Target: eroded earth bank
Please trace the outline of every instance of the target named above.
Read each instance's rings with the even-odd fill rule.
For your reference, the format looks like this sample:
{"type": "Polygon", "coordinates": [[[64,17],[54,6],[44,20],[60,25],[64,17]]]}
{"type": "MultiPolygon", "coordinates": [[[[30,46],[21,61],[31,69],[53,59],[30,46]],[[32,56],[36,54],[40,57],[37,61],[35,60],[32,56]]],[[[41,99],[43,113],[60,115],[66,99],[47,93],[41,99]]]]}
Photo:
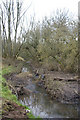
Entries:
{"type": "Polygon", "coordinates": [[[49,71],[44,68],[36,67],[30,64],[24,64],[24,65],[21,70],[20,73],[17,74],[17,73],[5,76],[8,82],[11,81],[13,88],[11,86],[10,90],[11,89],[14,95],[15,93],[18,97],[18,98],[23,105],[25,105],[29,106],[32,110],[33,114],[36,116],[40,115],[42,117],[62,117],[78,117],[78,113],[79,109],[78,105],[80,96],[79,95],[78,89],[79,85],[79,79],[77,75],[75,74],[65,73],[57,71],[49,71]],[[58,107],[53,107],[56,106],[58,107]],[[47,107],[46,105],[47,103],[47,107]],[[65,112],[64,110],[65,108],[65,112]]]}

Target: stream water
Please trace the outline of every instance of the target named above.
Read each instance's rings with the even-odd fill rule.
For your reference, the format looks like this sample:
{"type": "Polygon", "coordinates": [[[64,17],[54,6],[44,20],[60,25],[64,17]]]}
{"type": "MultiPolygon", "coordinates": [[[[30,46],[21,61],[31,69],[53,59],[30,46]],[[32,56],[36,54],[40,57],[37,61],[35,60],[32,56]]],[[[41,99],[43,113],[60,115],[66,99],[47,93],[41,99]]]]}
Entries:
{"type": "Polygon", "coordinates": [[[20,97],[19,99],[22,104],[28,106],[31,110],[34,116],[37,116],[35,117],[39,116],[43,118],[77,118],[78,116],[78,108],[77,104],[72,104],[74,105],[70,104],[64,104],[63,102],[63,104],[59,102],[57,102],[51,99],[49,95],[46,93],[45,89],[36,85],[35,81],[30,79],[30,81],[29,85],[26,86],[26,88],[32,90],[30,91],[34,91],[28,96],[24,96],[26,95],[20,97]]]}

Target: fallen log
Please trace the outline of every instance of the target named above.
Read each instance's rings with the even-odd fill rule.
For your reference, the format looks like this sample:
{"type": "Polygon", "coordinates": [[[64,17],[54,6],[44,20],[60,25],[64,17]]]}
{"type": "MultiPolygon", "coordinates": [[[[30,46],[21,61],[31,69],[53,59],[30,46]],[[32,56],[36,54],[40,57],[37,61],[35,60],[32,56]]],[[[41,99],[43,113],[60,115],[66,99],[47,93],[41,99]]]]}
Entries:
{"type": "Polygon", "coordinates": [[[75,82],[73,81],[77,82],[79,80],[75,78],[64,78],[58,77],[54,77],[54,79],[52,80],[57,81],[62,81],[71,82],[75,82]]]}

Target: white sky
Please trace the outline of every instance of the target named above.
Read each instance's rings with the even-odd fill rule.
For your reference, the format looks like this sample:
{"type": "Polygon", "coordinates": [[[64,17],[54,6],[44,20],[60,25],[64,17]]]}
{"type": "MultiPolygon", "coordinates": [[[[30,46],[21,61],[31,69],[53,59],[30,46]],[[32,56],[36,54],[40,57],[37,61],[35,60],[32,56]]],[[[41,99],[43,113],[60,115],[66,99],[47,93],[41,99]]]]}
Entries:
{"type": "Polygon", "coordinates": [[[55,11],[57,10],[55,9],[64,9],[64,8],[68,10],[70,10],[68,11],[74,15],[74,17],[77,17],[78,13],[78,4],[79,0],[24,0],[24,3],[25,9],[27,5],[28,7],[32,1],[32,3],[30,7],[27,12],[27,15],[33,15],[31,14],[35,13],[36,20],[40,20],[45,16],[49,16],[55,11]]]}
{"type": "MultiPolygon", "coordinates": [[[[22,0],[24,4],[24,8],[26,8],[30,5],[31,1],[32,3],[30,7],[27,12],[27,14],[28,18],[31,14],[31,16],[35,13],[36,20],[42,20],[40,19],[44,18],[44,16],[49,16],[55,11],[57,10],[55,9],[61,9],[65,8],[76,17],[77,17],[78,13],[78,3],[80,0],[22,0]]],[[[2,1],[6,1],[4,0],[0,0],[0,4],[1,2],[2,1]]],[[[17,0],[13,0],[15,1],[17,0]]]]}

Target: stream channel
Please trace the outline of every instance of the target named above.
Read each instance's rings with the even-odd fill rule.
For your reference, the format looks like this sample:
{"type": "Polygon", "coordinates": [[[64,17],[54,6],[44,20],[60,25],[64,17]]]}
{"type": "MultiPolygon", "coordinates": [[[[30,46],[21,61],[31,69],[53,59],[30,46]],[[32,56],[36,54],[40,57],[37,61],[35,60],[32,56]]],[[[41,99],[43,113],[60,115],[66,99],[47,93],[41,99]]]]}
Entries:
{"type": "MultiPolygon", "coordinates": [[[[26,84],[26,88],[32,91],[29,96],[23,95],[24,96],[20,96],[19,100],[21,103],[22,104],[28,106],[31,110],[34,116],[37,116],[35,117],[40,116],[42,118],[77,118],[78,116],[78,108],[77,104],[69,104],[61,103],[51,99],[49,95],[47,94],[45,89],[43,87],[39,87],[35,82],[34,80],[30,79],[30,82],[27,86],[26,84]]],[[[25,72],[27,71],[27,68],[24,68],[22,69],[24,73],[25,72]]]]}

